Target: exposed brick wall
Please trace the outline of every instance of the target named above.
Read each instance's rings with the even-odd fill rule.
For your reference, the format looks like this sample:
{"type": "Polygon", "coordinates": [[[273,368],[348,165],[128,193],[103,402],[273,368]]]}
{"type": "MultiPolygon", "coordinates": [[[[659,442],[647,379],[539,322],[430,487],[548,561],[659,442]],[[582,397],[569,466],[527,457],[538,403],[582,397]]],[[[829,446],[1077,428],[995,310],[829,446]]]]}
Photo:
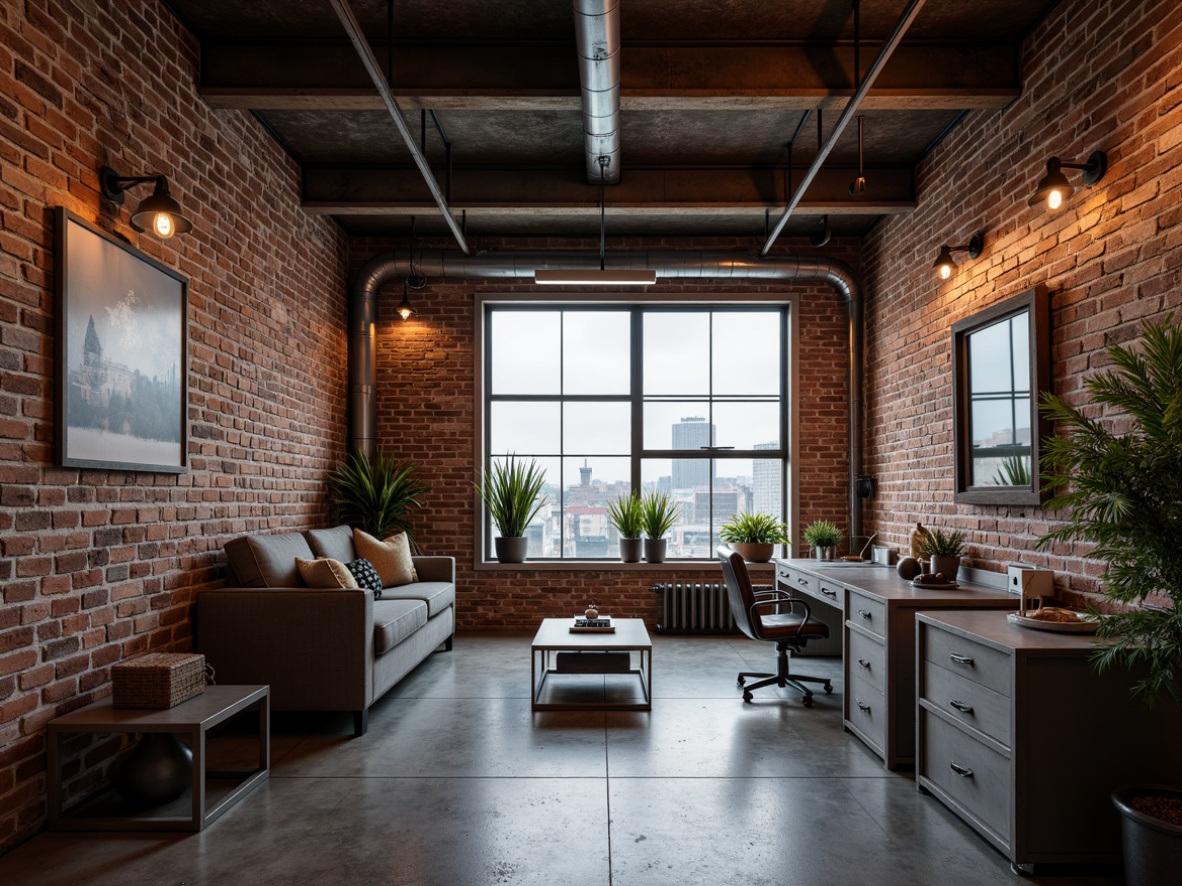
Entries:
{"type": "MultiPolygon", "coordinates": [[[[45,724],[54,716],[109,694],[110,665],[144,650],[190,649],[190,605],[196,590],[222,580],[217,564],[223,541],[247,530],[320,526],[327,520],[322,477],[344,453],[346,240],[335,225],[299,210],[299,170],[249,114],[210,110],[196,95],[198,44],[156,0],[121,2],[29,0],[0,6],[0,585],[0,852],[38,829],[45,818],[45,724]],[[142,249],[190,278],[189,473],[178,475],[55,468],[54,264],[52,207],[58,204],[129,238],[142,249]],[[128,212],[99,199],[96,171],[106,163],[126,174],[168,173],[172,191],[195,221],[195,233],[164,242],[130,231],[128,212]]],[[[80,786],[99,777],[78,762],[73,767],[80,786]]],[[[131,192],[129,206],[147,194],[131,192]]]]}
{"type": "Polygon", "coordinates": [[[967,531],[973,566],[1003,571],[1007,562],[1021,560],[1056,569],[1060,589],[1069,595],[1095,593],[1103,565],[1086,558],[1086,547],[1061,544],[1035,553],[1035,542],[1057,516],[1036,507],[957,505],[953,502],[950,324],[1042,282],[1051,292],[1054,391],[1078,405],[1082,379],[1108,362],[1105,346],[1138,338],[1142,322],[1179,309],[1182,259],[1182,151],[1182,6],[1165,0],[1154,2],[1059,4],[1027,39],[1022,52],[1023,96],[1003,112],[974,112],[922,163],[918,176],[918,210],[907,216],[886,219],[867,239],[863,261],[870,300],[867,312],[868,470],[879,479],[872,520],[882,541],[901,548],[915,519],[967,531]],[[1098,186],[1080,191],[1054,216],[1026,205],[1052,154],[1080,163],[1096,148],[1107,150],[1110,171],[1098,186]],[[929,270],[941,243],[960,244],[979,229],[985,230],[985,253],[975,261],[965,259],[953,279],[939,286],[929,270]]]}
{"type": "MultiPolygon", "coordinates": [[[[383,448],[422,466],[422,476],[434,485],[416,519],[416,535],[426,552],[457,557],[457,618],[462,628],[532,628],[543,617],[577,611],[592,598],[618,616],[642,616],[652,623],[660,620],[660,598],[647,590],[653,583],[683,578],[685,569],[630,571],[610,563],[567,571],[473,570],[474,522],[479,514],[473,486],[479,457],[475,439],[474,296],[481,293],[535,292],[533,284],[523,281],[430,281],[426,289],[410,295],[417,314],[405,322],[393,312],[403,293],[400,279],[384,286],[379,295],[378,366],[378,438],[383,448]]],[[[718,293],[721,300],[771,292],[800,294],[799,414],[801,422],[796,458],[800,473],[800,524],[826,518],[847,527],[846,494],[848,473],[845,305],[825,283],[802,281],[725,283],[681,281],[645,289],[654,293],[718,293]]],[[[749,241],[632,242],[609,244],[609,249],[708,249],[748,251],[749,241]]],[[[387,249],[405,249],[408,244],[356,238],[350,245],[355,266],[387,249]]],[[[478,247],[517,250],[543,248],[597,248],[597,242],[480,242],[478,247]]],[[[856,264],[857,241],[834,242],[829,251],[836,257],[856,264]]],[[[803,242],[783,241],[776,248],[789,252],[813,253],[803,242]]],[[[717,568],[692,573],[699,580],[720,581],[717,568]]],[[[426,248],[454,248],[454,244],[438,240],[426,248]]]]}

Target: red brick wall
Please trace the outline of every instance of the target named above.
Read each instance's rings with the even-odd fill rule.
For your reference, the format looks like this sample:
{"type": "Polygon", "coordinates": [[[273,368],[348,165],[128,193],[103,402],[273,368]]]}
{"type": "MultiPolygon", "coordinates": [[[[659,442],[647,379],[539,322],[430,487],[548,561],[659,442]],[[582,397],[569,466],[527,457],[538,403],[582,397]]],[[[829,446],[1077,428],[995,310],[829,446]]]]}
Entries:
{"type": "MultiPolygon", "coordinates": [[[[0,852],[36,830],[44,822],[45,723],[56,715],[108,694],[111,664],[145,650],[190,649],[189,609],[195,590],[220,581],[219,548],[228,537],[253,529],[301,528],[325,523],[324,473],[344,453],[346,241],[335,225],[299,210],[299,171],[248,113],[211,111],[195,94],[199,46],[159,3],[31,0],[0,7],[0,601],[0,852]],[[129,238],[139,247],[190,278],[189,473],[177,475],[55,468],[54,264],[52,207],[58,204],[129,238]],[[130,231],[128,206],[118,210],[98,197],[97,170],[104,163],[130,175],[163,171],[197,230],[166,242],[130,231]]],[[[146,194],[131,192],[130,206],[146,194]]]]}
{"type": "Polygon", "coordinates": [[[1061,545],[1035,553],[1035,540],[1052,526],[1055,515],[1036,507],[961,505],[953,503],[950,324],[1042,282],[1050,289],[1052,307],[1054,391],[1078,404],[1082,378],[1107,362],[1106,345],[1138,338],[1142,322],[1180,308],[1182,153],[1182,6],[1164,0],[1149,2],[1059,4],[1027,39],[1022,53],[1023,95],[1005,111],[973,112],[919,168],[917,211],[883,221],[867,239],[863,260],[869,301],[867,312],[868,470],[879,479],[872,517],[882,541],[901,548],[915,519],[967,531],[973,566],[1004,572],[1006,562],[1023,560],[1055,569],[1060,589],[1069,595],[1095,592],[1103,568],[1077,546],[1061,545]],[[1097,147],[1108,152],[1109,172],[1097,186],[1079,191],[1056,216],[1026,205],[1051,155],[1080,163],[1097,147]],[[941,243],[964,244],[974,230],[985,231],[985,253],[975,261],[966,258],[952,280],[939,285],[929,270],[941,243]]]}
{"type": "MultiPolygon", "coordinates": [[[[537,290],[525,281],[431,281],[425,290],[410,294],[417,314],[405,322],[393,312],[403,293],[400,279],[385,286],[379,295],[378,366],[378,437],[383,448],[422,466],[422,476],[435,486],[424,499],[425,509],[416,519],[416,535],[426,552],[457,557],[457,619],[464,628],[534,628],[539,618],[577,611],[592,598],[618,616],[644,616],[650,624],[661,620],[660,598],[647,590],[652,584],[684,577],[685,569],[635,570],[606,564],[566,571],[473,570],[474,524],[478,513],[473,486],[479,458],[475,437],[474,337],[474,295],[537,290]]],[[[804,281],[760,282],[716,285],[711,281],[682,281],[648,288],[653,293],[718,293],[721,300],[768,292],[800,295],[799,413],[802,425],[796,457],[800,472],[800,525],[823,518],[847,527],[846,494],[848,475],[845,306],[825,283],[804,281]]],[[[643,250],[676,248],[750,251],[750,242],[723,241],[676,244],[632,241],[611,248],[643,250]]],[[[479,243],[481,249],[584,248],[594,252],[597,242],[479,243]]],[[[408,244],[356,239],[350,245],[355,266],[388,248],[405,249],[408,244]]],[[[833,242],[832,255],[855,263],[857,241],[833,242]]],[[[710,566],[690,572],[697,580],[718,581],[721,573],[710,566]]],[[[813,253],[806,244],[785,240],[777,249],[813,253]]],[[[428,248],[454,248],[454,243],[438,241],[428,248]]]]}

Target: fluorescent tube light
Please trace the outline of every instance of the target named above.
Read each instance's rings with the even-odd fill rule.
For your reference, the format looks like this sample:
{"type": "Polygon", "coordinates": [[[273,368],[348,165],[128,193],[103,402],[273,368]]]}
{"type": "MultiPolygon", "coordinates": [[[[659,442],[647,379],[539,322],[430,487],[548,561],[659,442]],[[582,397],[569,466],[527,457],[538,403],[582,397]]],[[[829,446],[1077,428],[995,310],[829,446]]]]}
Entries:
{"type": "Polygon", "coordinates": [[[651,285],[656,283],[656,271],[649,269],[536,269],[535,274],[535,283],[541,285],[596,285],[611,286],[634,285],[651,285]]]}

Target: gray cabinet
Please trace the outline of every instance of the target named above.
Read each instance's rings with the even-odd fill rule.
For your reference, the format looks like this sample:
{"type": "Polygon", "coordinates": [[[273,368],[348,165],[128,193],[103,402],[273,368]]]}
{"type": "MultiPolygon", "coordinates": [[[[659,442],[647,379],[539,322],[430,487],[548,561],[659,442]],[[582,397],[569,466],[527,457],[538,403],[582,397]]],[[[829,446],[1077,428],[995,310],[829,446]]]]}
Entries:
{"type": "Polygon", "coordinates": [[[1137,782],[1182,783],[1182,709],[1171,703],[1159,703],[1151,713],[1129,696],[1130,675],[1121,669],[1097,674],[1088,659],[1094,638],[1025,629],[1009,625],[1003,612],[920,613],[917,623],[918,693],[916,780],[919,788],[935,795],[1017,865],[1028,868],[1039,863],[1094,863],[1120,860],[1120,828],[1109,794],[1118,786],[1137,782]]]}

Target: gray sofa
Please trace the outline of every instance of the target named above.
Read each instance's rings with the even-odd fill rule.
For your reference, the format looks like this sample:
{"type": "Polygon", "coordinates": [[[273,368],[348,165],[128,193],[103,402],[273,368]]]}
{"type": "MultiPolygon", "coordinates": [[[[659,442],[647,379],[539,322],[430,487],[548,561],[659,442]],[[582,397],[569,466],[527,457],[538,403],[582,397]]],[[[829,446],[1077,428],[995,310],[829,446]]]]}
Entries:
{"type": "Polygon", "coordinates": [[[351,529],[347,525],[329,529],[236,538],[225,545],[228,563],[226,587],[201,591],[196,600],[195,645],[214,669],[219,684],[269,684],[273,710],[336,710],[353,712],[355,736],[366,733],[369,706],[441,645],[451,651],[454,636],[455,560],[451,557],[414,557],[418,581],[383,591],[381,600],[368,590],[305,588],[294,560],[327,557],[345,562],[355,559],[351,529]]]}

